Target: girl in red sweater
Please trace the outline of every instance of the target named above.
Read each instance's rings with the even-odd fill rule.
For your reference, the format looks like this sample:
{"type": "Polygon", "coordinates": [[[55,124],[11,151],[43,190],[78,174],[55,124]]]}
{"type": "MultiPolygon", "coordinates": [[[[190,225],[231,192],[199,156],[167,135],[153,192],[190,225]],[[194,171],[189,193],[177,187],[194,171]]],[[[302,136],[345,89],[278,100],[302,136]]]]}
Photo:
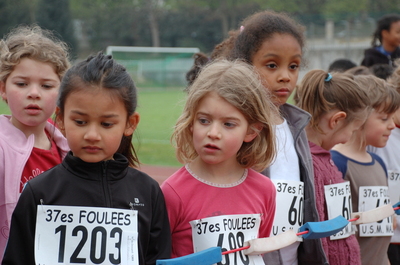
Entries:
{"type": "MultiPolygon", "coordinates": [[[[343,74],[337,73],[333,74],[327,73],[322,70],[313,70],[306,74],[297,90],[296,99],[299,107],[309,112],[312,116],[311,120],[306,129],[313,160],[316,201],[318,213],[321,221],[332,219],[343,213],[345,218],[349,219],[351,212],[351,201],[350,186],[348,182],[344,182],[342,175],[333,162],[329,151],[334,145],[347,142],[355,131],[364,123],[367,116],[369,99],[366,93],[350,78],[343,74]]],[[[357,240],[353,234],[350,225],[332,237],[320,239],[330,265],[352,265],[361,264],[360,250],[357,240]]]]}

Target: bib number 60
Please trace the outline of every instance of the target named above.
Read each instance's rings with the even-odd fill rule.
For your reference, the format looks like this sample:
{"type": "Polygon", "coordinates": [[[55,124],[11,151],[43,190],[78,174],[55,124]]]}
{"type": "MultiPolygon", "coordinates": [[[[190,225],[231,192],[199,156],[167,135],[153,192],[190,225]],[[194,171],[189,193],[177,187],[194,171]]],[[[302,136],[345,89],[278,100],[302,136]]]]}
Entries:
{"type": "Polygon", "coordinates": [[[293,199],[293,200],[289,209],[288,216],[288,221],[291,226],[296,225],[297,222],[300,227],[302,224],[302,211],[301,213],[303,201],[303,197],[300,197],[299,201],[298,199],[298,206],[297,204],[297,200],[298,196],[294,196],[293,199]]]}

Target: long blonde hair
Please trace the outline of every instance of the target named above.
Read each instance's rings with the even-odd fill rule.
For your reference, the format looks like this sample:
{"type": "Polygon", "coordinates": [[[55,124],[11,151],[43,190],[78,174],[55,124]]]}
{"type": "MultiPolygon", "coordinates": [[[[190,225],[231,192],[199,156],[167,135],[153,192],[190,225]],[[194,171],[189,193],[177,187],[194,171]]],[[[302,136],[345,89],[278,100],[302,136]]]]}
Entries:
{"type": "Polygon", "coordinates": [[[185,106],[182,114],[177,121],[172,137],[174,143],[176,148],[176,153],[178,160],[182,163],[187,163],[193,161],[198,155],[195,150],[193,144],[193,136],[191,130],[195,117],[195,114],[201,99],[210,93],[214,92],[238,109],[245,117],[250,125],[257,123],[261,124],[261,130],[259,130],[258,136],[251,142],[244,142],[237,154],[236,158],[239,164],[245,168],[253,168],[260,171],[267,167],[273,161],[276,152],[274,126],[274,120],[279,114],[277,109],[273,104],[268,93],[262,84],[259,77],[255,72],[252,66],[240,61],[233,61],[221,60],[212,63],[204,67],[194,82],[188,89],[188,94],[185,106]]]}

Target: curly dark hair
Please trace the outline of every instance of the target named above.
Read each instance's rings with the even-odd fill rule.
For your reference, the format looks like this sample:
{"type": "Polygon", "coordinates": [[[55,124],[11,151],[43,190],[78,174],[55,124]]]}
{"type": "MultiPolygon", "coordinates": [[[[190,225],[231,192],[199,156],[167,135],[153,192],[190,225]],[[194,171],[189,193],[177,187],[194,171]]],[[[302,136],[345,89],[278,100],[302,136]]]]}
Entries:
{"type": "Polygon", "coordinates": [[[284,13],[276,13],[276,12],[267,10],[262,12],[257,13],[245,19],[242,24],[243,28],[237,36],[231,54],[231,59],[241,59],[251,64],[253,55],[258,52],[258,51],[264,42],[272,37],[275,33],[288,34],[294,37],[298,42],[301,48],[303,49],[305,44],[305,39],[303,33],[305,28],[299,24],[287,15],[284,13]]]}
{"type": "Polygon", "coordinates": [[[211,62],[217,59],[227,59],[232,60],[239,59],[251,64],[251,58],[260,48],[264,41],[272,37],[274,33],[288,34],[292,36],[298,41],[301,48],[303,49],[305,44],[305,39],[303,34],[304,28],[299,24],[284,13],[279,13],[268,10],[256,13],[244,20],[240,29],[229,31],[229,37],[224,40],[220,43],[216,45],[209,58],[203,53],[198,53],[194,55],[194,64],[191,69],[187,72],[186,77],[188,84],[187,91],[189,86],[193,83],[201,69],[210,62],[211,62]]]}
{"type": "Polygon", "coordinates": [[[200,71],[210,60],[206,54],[199,52],[201,53],[195,53],[193,57],[194,59],[194,63],[190,70],[186,73],[186,79],[188,83],[189,86],[193,83],[200,71]]]}

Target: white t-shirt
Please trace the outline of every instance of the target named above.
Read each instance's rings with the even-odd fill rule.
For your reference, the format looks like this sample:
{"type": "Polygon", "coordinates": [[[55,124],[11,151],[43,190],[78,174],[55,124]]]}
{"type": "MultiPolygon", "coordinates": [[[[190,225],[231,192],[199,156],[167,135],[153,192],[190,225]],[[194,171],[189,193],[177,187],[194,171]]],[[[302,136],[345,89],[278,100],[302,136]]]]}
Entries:
{"type": "MultiPolygon", "coordinates": [[[[294,140],[288,124],[285,118],[283,123],[276,126],[277,152],[277,156],[275,161],[270,167],[270,178],[274,180],[283,180],[300,181],[300,174],[299,161],[294,145],[294,140]]],[[[297,249],[300,243],[301,242],[296,242],[291,245],[281,249],[280,252],[282,261],[284,265],[298,265],[297,256],[297,249]]]]}
{"type": "Polygon", "coordinates": [[[274,180],[285,180],[300,181],[300,176],[299,161],[294,145],[294,140],[287,122],[285,119],[282,124],[276,125],[277,153],[276,159],[270,167],[270,178],[274,180]]]}

